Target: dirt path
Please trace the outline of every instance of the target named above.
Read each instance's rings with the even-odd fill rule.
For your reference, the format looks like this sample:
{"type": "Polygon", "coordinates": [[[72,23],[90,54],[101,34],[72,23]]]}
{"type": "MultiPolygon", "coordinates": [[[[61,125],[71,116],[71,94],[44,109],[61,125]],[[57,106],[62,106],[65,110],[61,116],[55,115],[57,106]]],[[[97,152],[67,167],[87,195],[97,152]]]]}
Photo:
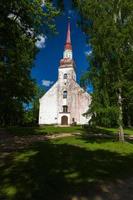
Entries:
{"type": "MultiPolygon", "coordinates": [[[[62,133],[50,135],[37,135],[19,136],[13,135],[3,130],[1,131],[0,129],[0,150],[11,151],[15,150],[24,149],[36,142],[45,141],[49,140],[58,139],[66,137],[79,136],[82,134],[80,133],[62,133]]],[[[88,134],[87,137],[88,139],[93,137],[100,138],[110,138],[111,136],[103,134],[88,134]]],[[[126,139],[133,140],[133,135],[131,135],[126,139]]]]}
{"type": "Polygon", "coordinates": [[[63,133],[51,135],[34,135],[22,136],[18,136],[12,135],[6,132],[0,132],[0,150],[10,151],[11,149],[11,151],[15,150],[24,149],[26,148],[35,142],[45,141],[50,140],[66,137],[70,137],[76,135],[82,135],[79,133],[63,133]]]}

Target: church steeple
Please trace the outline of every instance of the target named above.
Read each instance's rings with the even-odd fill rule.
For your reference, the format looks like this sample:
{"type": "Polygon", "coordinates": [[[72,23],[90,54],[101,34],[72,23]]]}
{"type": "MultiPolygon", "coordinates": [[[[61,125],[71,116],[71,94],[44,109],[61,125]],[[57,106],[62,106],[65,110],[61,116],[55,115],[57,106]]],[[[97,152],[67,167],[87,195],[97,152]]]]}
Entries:
{"type": "Polygon", "coordinates": [[[63,57],[60,61],[60,68],[73,68],[75,71],[75,64],[73,58],[72,46],[71,41],[71,31],[70,22],[68,22],[68,26],[66,38],[66,42],[64,48],[63,57]]]}
{"type": "Polygon", "coordinates": [[[65,51],[66,49],[71,50],[72,50],[71,39],[71,34],[70,27],[70,23],[69,21],[68,26],[67,35],[65,47],[65,51]]]}
{"type": "Polygon", "coordinates": [[[63,58],[68,59],[72,59],[72,51],[71,38],[71,33],[70,26],[70,22],[68,23],[68,27],[66,41],[64,52],[63,58]]]}

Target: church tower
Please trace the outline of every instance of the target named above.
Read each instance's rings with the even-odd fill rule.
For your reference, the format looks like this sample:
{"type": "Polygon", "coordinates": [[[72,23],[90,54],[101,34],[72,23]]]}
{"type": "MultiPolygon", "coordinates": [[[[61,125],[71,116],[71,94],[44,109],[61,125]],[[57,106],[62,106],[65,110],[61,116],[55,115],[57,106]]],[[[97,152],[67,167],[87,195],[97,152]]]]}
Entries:
{"type": "Polygon", "coordinates": [[[40,99],[39,120],[39,124],[56,124],[61,125],[82,124],[86,124],[91,119],[89,118],[87,119],[83,114],[88,110],[91,100],[91,99],[90,95],[81,88],[76,81],[76,68],[75,63],[73,59],[73,54],[71,40],[71,32],[70,23],[68,23],[68,27],[67,32],[66,41],[63,54],[63,58],[60,60],[60,64],[58,70],[58,79],[57,81],[44,96],[40,99]]]}
{"type": "Polygon", "coordinates": [[[58,71],[58,79],[59,83],[58,90],[59,88],[58,102],[58,106],[59,110],[58,118],[59,122],[61,121],[62,124],[71,124],[73,123],[75,119],[70,115],[72,115],[71,110],[71,104],[72,100],[71,98],[72,92],[71,90],[72,86],[72,82],[76,82],[76,69],[75,64],[73,58],[72,46],[71,41],[71,36],[70,23],[68,23],[68,27],[66,41],[63,54],[63,59],[60,60],[60,65],[58,71]]]}
{"type": "Polygon", "coordinates": [[[69,80],[71,78],[75,80],[76,81],[75,63],[74,62],[73,57],[72,46],[71,42],[71,38],[70,23],[68,23],[68,27],[66,41],[64,49],[63,57],[64,58],[60,60],[59,75],[59,79],[62,79],[63,77],[62,78],[62,73],[64,74],[64,79],[68,79],[67,78],[67,77],[65,78],[65,75],[66,77],[68,73],[69,74],[69,78],[68,76],[69,80]],[[66,71],[66,76],[65,74],[66,71]]]}

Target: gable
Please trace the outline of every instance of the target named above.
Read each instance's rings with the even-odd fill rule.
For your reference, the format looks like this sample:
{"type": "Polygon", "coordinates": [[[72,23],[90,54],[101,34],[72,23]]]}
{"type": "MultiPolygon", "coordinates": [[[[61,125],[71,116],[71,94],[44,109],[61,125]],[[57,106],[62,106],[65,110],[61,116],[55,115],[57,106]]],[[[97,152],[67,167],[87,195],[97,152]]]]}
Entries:
{"type": "Polygon", "coordinates": [[[55,96],[57,92],[58,82],[58,81],[44,94],[39,100],[40,102],[44,100],[46,98],[47,98],[51,96],[51,98],[54,94],[55,96]]]}

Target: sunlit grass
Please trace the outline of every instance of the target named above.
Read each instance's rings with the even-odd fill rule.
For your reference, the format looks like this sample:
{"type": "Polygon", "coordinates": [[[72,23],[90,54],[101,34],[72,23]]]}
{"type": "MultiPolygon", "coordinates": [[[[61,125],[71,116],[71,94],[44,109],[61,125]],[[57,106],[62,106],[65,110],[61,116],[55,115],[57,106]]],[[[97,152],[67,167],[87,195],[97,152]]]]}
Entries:
{"type": "Polygon", "coordinates": [[[30,150],[22,153],[16,153],[16,155],[14,159],[14,162],[28,162],[29,160],[30,159],[38,153],[37,151],[30,150]]]}
{"type": "Polygon", "coordinates": [[[80,133],[84,132],[84,129],[80,126],[63,127],[54,126],[42,126],[38,127],[8,127],[6,130],[12,134],[21,135],[44,135],[48,134],[51,135],[49,134],[65,133],[72,133],[77,132],[75,133],[79,132],[77,133],[81,132],[80,133]]]}
{"type": "MultiPolygon", "coordinates": [[[[108,128],[100,127],[92,129],[80,126],[61,127],[55,126],[49,126],[45,125],[47,126],[35,127],[8,127],[6,130],[12,134],[19,135],[17,136],[28,135],[48,135],[62,133],[82,133],[91,134],[95,133],[100,134],[98,133],[110,134],[114,135],[114,136],[118,134],[118,129],[116,128],[108,128]]],[[[131,128],[125,128],[124,131],[125,135],[133,135],[133,129],[131,128]]]]}
{"type": "Polygon", "coordinates": [[[131,143],[125,142],[125,143],[110,141],[112,140],[106,140],[106,141],[101,138],[102,139],[94,139],[92,140],[88,139],[88,140],[81,137],[65,137],[67,138],[58,139],[54,141],[52,141],[56,144],[67,144],[77,146],[81,148],[86,148],[84,149],[93,151],[98,150],[110,150],[108,151],[119,153],[123,155],[129,154],[133,153],[133,144],[131,143]]]}
{"type": "Polygon", "coordinates": [[[6,184],[2,187],[1,191],[3,194],[7,194],[6,195],[9,199],[13,199],[11,198],[15,196],[17,191],[16,187],[12,186],[13,185],[9,185],[7,184],[6,186],[6,184]]]}
{"type": "MultiPolygon", "coordinates": [[[[105,128],[100,128],[108,131],[110,131],[114,134],[118,133],[118,128],[107,128],[103,127],[105,128]]],[[[133,128],[124,128],[124,134],[133,135],[133,128]]]]}

